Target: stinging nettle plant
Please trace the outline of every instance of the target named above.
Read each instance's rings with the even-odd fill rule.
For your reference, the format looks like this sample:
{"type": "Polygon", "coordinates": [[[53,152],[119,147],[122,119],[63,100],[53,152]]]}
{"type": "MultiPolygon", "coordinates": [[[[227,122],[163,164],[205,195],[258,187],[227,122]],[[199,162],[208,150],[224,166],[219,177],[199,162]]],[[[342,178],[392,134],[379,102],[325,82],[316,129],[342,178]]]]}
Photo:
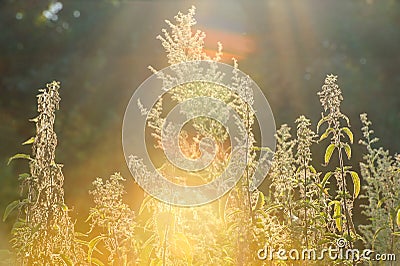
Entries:
{"type": "Polygon", "coordinates": [[[361,205],[363,214],[368,217],[369,223],[364,225],[359,226],[360,232],[363,234],[366,245],[373,250],[383,253],[388,252],[397,254],[400,249],[400,156],[396,155],[392,157],[389,152],[381,147],[375,148],[374,145],[378,142],[378,138],[373,136],[374,132],[371,128],[371,123],[368,119],[366,114],[361,114],[360,119],[363,126],[361,130],[363,134],[363,138],[359,142],[366,147],[367,152],[363,157],[364,161],[360,162],[361,174],[365,183],[363,187],[365,194],[361,196],[369,201],[367,204],[361,205]]]}
{"type": "Polygon", "coordinates": [[[18,262],[24,265],[62,265],[82,262],[85,254],[75,240],[74,224],[68,214],[69,210],[64,202],[64,198],[62,165],[55,162],[55,151],[57,144],[57,137],[54,131],[55,112],[59,107],[59,94],[60,82],[54,81],[47,84],[45,89],[39,89],[40,93],[37,97],[37,108],[39,115],[30,121],[34,122],[36,126],[36,135],[23,143],[23,145],[32,144],[32,156],[25,154],[17,154],[10,158],[9,163],[15,159],[28,159],[30,172],[18,175],[21,182],[21,195],[23,199],[14,201],[8,205],[3,216],[4,221],[12,210],[18,210],[18,217],[11,231],[12,236],[11,243],[16,253],[18,262]]]}
{"type": "MultiPolygon", "coordinates": [[[[357,172],[351,170],[352,166],[345,166],[345,154],[348,161],[351,159],[352,153],[351,144],[353,144],[353,134],[350,128],[350,123],[348,117],[341,112],[340,107],[343,98],[341,90],[337,84],[337,76],[331,74],[327,76],[321,91],[317,93],[325,113],[320,114],[322,117],[318,123],[317,130],[324,124],[327,124],[327,128],[320,137],[319,141],[322,141],[330,136],[330,142],[325,151],[324,162],[327,167],[335,151],[337,151],[338,165],[334,171],[328,171],[325,175],[321,183],[323,188],[330,177],[334,176],[336,180],[335,184],[337,187],[336,194],[333,200],[328,203],[333,206],[333,218],[335,222],[337,233],[336,240],[342,237],[347,240],[347,245],[351,250],[354,246],[354,242],[360,238],[354,227],[352,210],[353,210],[354,201],[358,196],[360,192],[360,180],[357,172]],[[351,195],[347,183],[347,177],[352,177],[353,188],[353,192],[351,195]]],[[[351,263],[355,264],[355,259],[353,258],[351,263]]]]}
{"type": "MultiPolygon", "coordinates": [[[[246,170],[234,188],[218,200],[204,206],[184,208],[161,202],[146,194],[138,211],[134,212],[123,200],[125,179],[117,172],[106,179],[96,178],[89,193],[94,199],[86,222],[91,226],[87,234],[76,232],[64,199],[62,166],[55,161],[57,138],[54,128],[55,115],[60,99],[58,82],[49,83],[38,95],[38,116],[32,120],[36,125],[36,135],[22,144],[32,144],[32,155],[18,154],[9,159],[29,159],[29,173],[20,174],[22,198],[9,204],[2,219],[7,219],[11,212],[18,209],[18,217],[13,227],[11,243],[19,263],[23,265],[240,265],[352,265],[365,262],[356,259],[331,261],[327,258],[317,261],[260,260],[257,256],[259,249],[266,246],[275,249],[313,249],[318,251],[336,244],[337,239],[347,239],[347,248],[353,248],[356,241],[361,239],[353,224],[353,207],[360,192],[360,177],[351,168],[353,136],[347,116],[341,113],[342,92],[337,84],[337,76],[327,75],[322,89],[318,94],[324,111],[317,125],[317,134],[321,126],[327,126],[320,136],[313,132],[311,121],[303,115],[296,119],[296,133],[292,136],[290,127],[284,123],[276,132],[277,145],[267,178],[271,182],[266,195],[254,187],[250,179],[256,167],[257,151],[266,147],[257,147],[254,133],[255,115],[249,105],[253,102],[247,78],[239,78],[238,62],[233,58],[233,91],[217,84],[220,72],[211,73],[210,80],[216,83],[194,82],[177,86],[170,90],[166,98],[161,97],[149,110],[138,101],[142,114],[148,117],[146,130],[151,134],[156,149],[163,150],[161,141],[165,112],[171,102],[177,104],[194,97],[205,96],[220,99],[236,111],[244,122],[247,139],[246,170]],[[312,146],[324,142],[328,142],[324,157],[324,175],[313,166],[312,146]],[[332,176],[336,181],[330,183],[332,176]]],[[[360,166],[364,184],[362,196],[369,201],[362,206],[363,214],[368,217],[368,224],[359,226],[365,246],[381,253],[398,253],[400,248],[400,155],[390,156],[387,150],[372,147],[376,142],[367,117],[364,113],[361,117],[363,138],[360,142],[368,149],[360,166]]],[[[227,130],[218,122],[205,117],[194,118],[188,128],[184,127],[179,136],[179,148],[189,158],[194,159],[200,157],[199,144],[202,138],[209,137],[215,139],[217,149],[214,161],[202,173],[189,173],[175,168],[167,161],[160,162],[157,171],[173,182],[186,185],[194,180],[199,184],[205,184],[215,179],[226,167],[231,149],[227,144],[229,137],[227,130]]],[[[166,51],[169,65],[196,60],[221,61],[222,46],[219,42],[215,56],[211,57],[204,52],[205,33],[199,30],[193,32],[195,8],[191,7],[187,14],[178,13],[174,23],[166,21],[171,30],[162,30],[163,35],[157,37],[166,51]]],[[[155,173],[149,171],[141,159],[131,155],[128,166],[134,175],[155,186],[155,173]]],[[[167,88],[173,82],[169,76],[149,67],[167,88]]],[[[209,111],[218,111],[210,104],[209,111]]]]}

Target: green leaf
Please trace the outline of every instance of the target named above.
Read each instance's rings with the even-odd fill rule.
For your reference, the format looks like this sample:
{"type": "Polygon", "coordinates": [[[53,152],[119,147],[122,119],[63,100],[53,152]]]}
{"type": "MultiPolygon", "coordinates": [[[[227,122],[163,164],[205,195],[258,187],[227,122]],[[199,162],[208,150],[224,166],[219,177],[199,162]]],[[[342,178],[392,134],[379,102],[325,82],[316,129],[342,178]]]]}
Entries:
{"type": "Polygon", "coordinates": [[[325,131],[320,137],[319,141],[321,141],[328,137],[330,133],[331,133],[335,130],[334,129],[330,127],[331,128],[327,128],[325,131]]]}
{"type": "Polygon", "coordinates": [[[311,165],[308,166],[308,167],[312,173],[316,174],[317,172],[315,168],[311,165]]]}
{"type": "Polygon", "coordinates": [[[18,200],[16,200],[12,202],[7,206],[3,215],[3,223],[6,220],[10,213],[20,205],[20,201],[18,200]]]}
{"type": "Polygon", "coordinates": [[[100,235],[95,237],[88,243],[88,259],[89,263],[90,263],[92,259],[92,255],[93,251],[96,247],[97,244],[102,240],[106,238],[106,237],[100,235]]]}
{"type": "Polygon", "coordinates": [[[375,242],[378,235],[382,230],[388,228],[385,226],[378,228],[375,232],[373,236],[373,241],[371,242],[375,242]]]}
{"type": "Polygon", "coordinates": [[[360,188],[360,179],[358,173],[354,171],[350,171],[351,176],[353,180],[354,194],[354,198],[357,198],[358,194],[359,196],[360,188]]]}
{"type": "Polygon", "coordinates": [[[396,222],[399,228],[400,226],[400,208],[397,212],[396,218],[396,222]]]}
{"type": "Polygon", "coordinates": [[[33,122],[37,123],[38,121],[38,117],[36,117],[28,120],[31,122],[33,122]]]}
{"type": "Polygon", "coordinates": [[[336,201],[334,205],[334,212],[335,222],[337,228],[341,233],[342,229],[342,224],[341,209],[341,205],[339,201],[336,201]]]}
{"type": "Polygon", "coordinates": [[[93,264],[100,266],[104,266],[105,264],[103,262],[96,258],[92,258],[91,261],[93,264]]]}
{"type": "Polygon", "coordinates": [[[341,130],[346,133],[346,134],[349,138],[350,142],[353,143],[353,134],[351,130],[347,127],[343,127],[341,130]]]}
{"type": "Polygon", "coordinates": [[[264,194],[260,191],[258,195],[257,203],[256,204],[253,209],[253,211],[256,210],[258,210],[262,208],[265,204],[265,198],[264,194]]]}
{"type": "Polygon", "coordinates": [[[67,266],[72,266],[74,265],[73,262],[70,257],[64,254],[60,254],[60,255],[62,259],[65,263],[67,266]]]}
{"type": "Polygon", "coordinates": [[[351,152],[351,148],[349,144],[345,143],[344,145],[344,149],[348,159],[350,160],[352,151],[351,152]]]}
{"type": "Polygon", "coordinates": [[[319,121],[317,125],[317,134],[318,132],[318,131],[320,127],[323,123],[327,121],[328,117],[324,117],[322,113],[322,117],[319,121]]]}
{"type": "Polygon", "coordinates": [[[329,178],[331,177],[333,173],[331,172],[327,172],[324,176],[323,181],[322,179],[321,185],[324,187],[329,178]]]}
{"type": "Polygon", "coordinates": [[[30,174],[28,173],[21,173],[23,174],[19,174],[18,180],[23,181],[30,177],[30,174]]]}
{"type": "Polygon", "coordinates": [[[15,154],[15,155],[9,158],[7,165],[9,165],[12,160],[17,159],[25,159],[32,160],[32,159],[29,155],[25,154],[15,154]]]}
{"type": "Polygon", "coordinates": [[[77,231],[75,231],[74,234],[76,237],[88,237],[88,235],[77,231]]]}
{"type": "Polygon", "coordinates": [[[138,214],[140,215],[142,214],[144,210],[153,198],[152,196],[148,195],[143,199],[143,200],[140,206],[140,208],[138,214]]]}
{"type": "Polygon", "coordinates": [[[64,203],[60,203],[59,205],[63,211],[68,211],[68,206],[64,203]]]}
{"type": "Polygon", "coordinates": [[[325,164],[328,164],[335,148],[335,146],[332,142],[326,149],[325,155],[324,158],[325,164]]]}
{"type": "Polygon", "coordinates": [[[34,143],[35,139],[35,137],[31,137],[31,138],[22,143],[22,145],[26,145],[34,143]]]}
{"type": "Polygon", "coordinates": [[[384,202],[389,198],[387,197],[383,197],[385,198],[380,199],[377,204],[377,207],[380,208],[384,202]]]}

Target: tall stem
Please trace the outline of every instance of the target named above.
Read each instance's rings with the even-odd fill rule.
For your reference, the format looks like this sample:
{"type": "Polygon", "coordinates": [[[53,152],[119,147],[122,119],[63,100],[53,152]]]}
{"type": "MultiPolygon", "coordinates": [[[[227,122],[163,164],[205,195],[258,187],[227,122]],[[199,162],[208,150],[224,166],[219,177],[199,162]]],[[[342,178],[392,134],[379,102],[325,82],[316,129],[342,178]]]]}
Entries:
{"type": "MultiPolygon", "coordinates": [[[[346,219],[346,227],[349,239],[351,239],[350,236],[351,236],[350,231],[350,226],[351,218],[349,213],[348,210],[346,199],[346,184],[344,168],[343,157],[342,153],[342,149],[340,146],[338,151],[339,155],[339,162],[340,166],[342,183],[343,189],[343,205],[345,213],[346,219]]],[[[352,241],[349,241],[349,246],[351,250],[353,248],[353,244],[352,241]]],[[[356,265],[354,257],[352,257],[352,264],[355,265],[356,265]]],[[[339,138],[339,144],[340,142],[340,136],[339,138]]]]}
{"type": "MultiPolygon", "coordinates": [[[[244,206],[244,211],[245,215],[243,223],[243,227],[247,225],[249,221],[252,222],[253,215],[252,211],[250,191],[249,168],[249,160],[248,156],[249,148],[250,123],[249,109],[248,105],[246,105],[246,134],[247,132],[246,141],[246,156],[245,154],[246,173],[244,183],[242,186],[242,190],[244,191],[246,199],[244,206]],[[250,219],[250,221],[247,220],[250,219]]],[[[239,231],[239,247],[239,251],[243,252],[243,256],[239,256],[238,265],[244,265],[245,261],[245,258],[247,258],[247,248],[244,244],[248,241],[248,230],[243,230],[243,233],[239,231]]]]}
{"type": "Polygon", "coordinates": [[[307,212],[307,171],[306,164],[306,160],[304,157],[304,211],[305,229],[305,248],[308,248],[308,229],[307,212]]]}

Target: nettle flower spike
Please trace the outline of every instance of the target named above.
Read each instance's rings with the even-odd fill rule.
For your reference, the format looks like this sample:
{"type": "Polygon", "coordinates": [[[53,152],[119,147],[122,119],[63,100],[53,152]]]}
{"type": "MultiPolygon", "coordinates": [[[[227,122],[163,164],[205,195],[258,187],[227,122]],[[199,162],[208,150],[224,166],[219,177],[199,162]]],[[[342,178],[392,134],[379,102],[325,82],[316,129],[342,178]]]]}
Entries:
{"type": "Polygon", "coordinates": [[[322,87],[322,91],[317,93],[320,97],[320,101],[323,107],[325,112],[329,109],[330,113],[335,114],[341,113],[340,112],[340,105],[343,98],[341,90],[337,84],[336,85],[337,80],[337,76],[332,74],[329,74],[325,79],[325,83],[322,87]]]}

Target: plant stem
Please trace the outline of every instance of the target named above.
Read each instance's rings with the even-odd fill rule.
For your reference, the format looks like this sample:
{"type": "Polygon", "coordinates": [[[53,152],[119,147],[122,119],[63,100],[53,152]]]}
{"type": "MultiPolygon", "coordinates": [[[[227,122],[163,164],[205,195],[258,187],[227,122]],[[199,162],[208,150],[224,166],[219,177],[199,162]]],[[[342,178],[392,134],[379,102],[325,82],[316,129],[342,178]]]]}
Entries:
{"type": "Polygon", "coordinates": [[[307,212],[307,176],[306,160],[304,157],[304,211],[305,229],[305,247],[308,248],[308,229],[307,212]]]}
{"type": "MultiPolygon", "coordinates": [[[[345,223],[346,221],[346,227],[349,239],[350,239],[351,239],[350,228],[350,219],[351,219],[348,211],[346,199],[346,183],[344,169],[343,157],[342,153],[342,149],[340,146],[338,150],[339,156],[339,164],[341,173],[343,190],[343,196],[342,201],[343,199],[343,205],[345,213],[346,218],[345,223]]],[[[352,241],[350,240],[349,243],[350,249],[354,248],[353,247],[352,241]]],[[[357,265],[356,264],[353,256],[352,261],[353,265],[357,265]]],[[[340,136],[339,138],[339,144],[340,142],[340,136]]]]}

